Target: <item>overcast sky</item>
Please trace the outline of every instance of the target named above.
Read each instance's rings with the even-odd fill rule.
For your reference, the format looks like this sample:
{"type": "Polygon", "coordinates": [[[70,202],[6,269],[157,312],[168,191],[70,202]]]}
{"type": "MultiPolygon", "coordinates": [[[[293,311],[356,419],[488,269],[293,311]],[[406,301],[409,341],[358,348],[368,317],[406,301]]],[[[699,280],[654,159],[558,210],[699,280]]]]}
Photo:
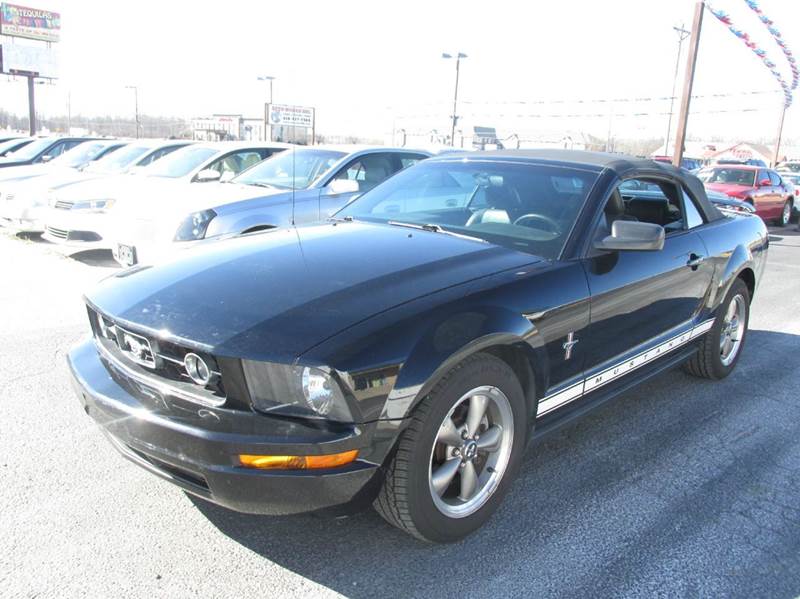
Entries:
{"type": "MultiPolygon", "coordinates": [[[[58,46],[61,79],[54,85],[37,85],[39,111],[45,115],[66,113],[67,90],[71,91],[72,114],[133,115],[133,92],[123,86],[137,84],[143,113],[189,117],[223,112],[259,116],[268,91],[257,75],[275,75],[275,102],[316,106],[320,132],[382,136],[396,127],[449,129],[454,78],[454,62],[441,59],[441,53],[462,51],[470,56],[462,63],[459,112],[468,123],[498,126],[501,131],[583,131],[604,137],[610,126],[617,136],[664,136],[666,102],[556,104],[535,102],[558,100],[664,97],[671,93],[677,46],[673,24],[690,26],[695,0],[562,0],[550,2],[407,0],[391,3],[377,1],[199,2],[64,0],[20,0],[21,4],[60,11],[62,16],[62,40],[58,46]]],[[[694,93],[701,95],[732,93],[739,95],[695,101],[689,132],[700,136],[774,137],[782,99],[779,94],[740,95],[745,92],[778,90],[777,82],[757,58],[706,11],[694,93]],[[753,108],[757,112],[717,112],[753,108]]],[[[787,74],[786,62],[762,25],[741,0],[715,0],[715,6],[731,13],[737,25],[751,33],[787,74]]],[[[795,0],[761,0],[761,6],[800,55],[800,3],[795,0]]],[[[26,113],[26,83],[0,76],[2,106],[20,114],[26,113]]],[[[796,105],[787,113],[787,136],[800,139],[800,119],[796,105]]]]}

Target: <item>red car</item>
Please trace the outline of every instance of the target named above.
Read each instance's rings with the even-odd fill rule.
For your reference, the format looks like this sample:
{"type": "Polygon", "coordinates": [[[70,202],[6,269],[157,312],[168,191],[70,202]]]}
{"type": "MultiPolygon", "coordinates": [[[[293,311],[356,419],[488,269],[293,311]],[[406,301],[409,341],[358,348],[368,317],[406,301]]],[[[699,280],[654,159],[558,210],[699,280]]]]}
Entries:
{"type": "Polygon", "coordinates": [[[726,164],[712,166],[702,169],[697,175],[704,183],[707,189],[724,193],[729,196],[752,204],[757,214],[764,220],[773,220],[785,227],[791,220],[794,198],[792,187],[783,181],[778,173],[770,169],[755,166],[726,164]]]}

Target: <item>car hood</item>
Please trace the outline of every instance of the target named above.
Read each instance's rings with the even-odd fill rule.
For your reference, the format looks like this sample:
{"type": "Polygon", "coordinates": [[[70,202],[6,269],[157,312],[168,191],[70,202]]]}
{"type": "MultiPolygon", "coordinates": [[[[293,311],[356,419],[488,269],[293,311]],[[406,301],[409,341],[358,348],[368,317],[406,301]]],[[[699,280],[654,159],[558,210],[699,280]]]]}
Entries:
{"type": "Polygon", "coordinates": [[[50,165],[41,164],[31,165],[24,164],[19,166],[8,166],[10,167],[0,169],[0,181],[19,180],[43,175],[54,171],[53,167],[50,165]]]}
{"type": "Polygon", "coordinates": [[[755,189],[751,186],[722,183],[706,183],[705,186],[708,189],[739,197],[750,193],[755,189]]]}
{"type": "Polygon", "coordinates": [[[285,195],[285,191],[240,184],[211,182],[207,183],[195,183],[188,185],[184,182],[172,180],[160,180],[156,178],[146,178],[144,185],[139,189],[142,193],[136,202],[127,202],[124,209],[127,215],[135,218],[150,219],[159,219],[159,212],[167,211],[183,218],[190,213],[234,203],[272,195],[285,195]]]}
{"type": "Polygon", "coordinates": [[[13,186],[19,191],[26,191],[46,194],[51,190],[57,190],[63,187],[90,179],[79,170],[68,168],[44,173],[38,176],[29,177],[22,179],[10,180],[4,185],[0,184],[0,188],[13,186]]]}
{"type": "Polygon", "coordinates": [[[352,222],[321,224],[266,232],[222,241],[207,242],[179,259],[152,267],[133,268],[108,278],[86,296],[89,303],[124,324],[170,337],[222,356],[288,362],[324,340],[376,314],[437,291],[506,270],[541,261],[537,257],[487,243],[436,233],[392,226],[352,222]]]}
{"type": "Polygon", "coordinates": [[[190,214],[212,208],[219,214],[226,214],[246,205],[248,201],[273,196],[278,200],[285,201],[288,196],[284,191],[230,183],[184,183],[150,181],[146,186],[140,187],[135,201],[126,201],[118,203],[113,210],[114,229],[119,242],[136,245],[153,241],[166,242],[173,238],[177,228],[190,214]]]}

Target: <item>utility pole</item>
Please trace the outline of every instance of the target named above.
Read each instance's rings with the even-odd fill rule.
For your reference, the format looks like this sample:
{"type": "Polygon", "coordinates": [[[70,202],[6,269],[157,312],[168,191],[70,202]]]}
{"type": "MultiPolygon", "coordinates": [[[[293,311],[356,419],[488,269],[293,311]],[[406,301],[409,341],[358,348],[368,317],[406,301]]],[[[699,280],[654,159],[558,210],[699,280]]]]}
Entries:
{"type": "Polygon", "coordinates": [[[135,137],[138,139],[140,136],[140,123],[139,119],[138,98],[138,86],[124,86],[128,89],[134,90],[135,106],[135,121],[136,133],[135,137]]]}
{"type": "Polygon", "coordinates": [[[669,150],[669,141],[671,130],[671,124],[673,116],[675,96],[682,48],[682,44],[689,36],[691,32],[687,30],[681,25],[680,27],[674,26],[673,28],[678,34],[678,50],[676,58],[675,68],[673,81],[672,92],[670,98],[670,105],[667,130],[664,147],[665,154],[668,154],[669,150]]]}
{"type": "Polygon", "coordinates": [[[691,33],[689,49],[686,66],[686,72],[675,144],[672,161],[674,166],[680,167],[683,155],[691,97],[703,18],[705,5],[704,1],[700,0],[696,4],[691,33]]]}
{"type": "MultiPolygon", "coordinates": [[[[455,131],[458,118],[457,113],[457,103],[459,82],[460,60],[463,58],[468,58],[466,54],[458,52],[456,56],[456,70],[455,85],[452,120],[451,135],[451,146],[455,147],[455,131]]],[[[443,53],[441,58],[448,59],[452,58],[451,54],[443,53]]]]}
{"type": "Polygon", "coordinates": [[[29,131],[31,137],[35,136],[37,127],[36,126],[35,104],[34,95],[34,84],[35,76],[32,74],[27,75],[28,97],[29,111],[29,131]]]}
{"type": "Polygon", "coordinates": [[[781,113],[778,130],[774,153],[772,166],[775,167],[780,159],[780,149],[782,138],[782,131],[783,129],[786,111],[786,104],[784,103],[782,108],[781,113]]]}
{"type": "Polygon", "coordinates": [[[269,114],[269,110],[273,103],[273,81],[277,78],[269,75],[257,76],[258,81],[269,81],[269,102],[264,111],[264,141],[272,141],[272,129],[268,122],[269,114]],[[266,133],[269,129],[269,135],[266,133]]]}

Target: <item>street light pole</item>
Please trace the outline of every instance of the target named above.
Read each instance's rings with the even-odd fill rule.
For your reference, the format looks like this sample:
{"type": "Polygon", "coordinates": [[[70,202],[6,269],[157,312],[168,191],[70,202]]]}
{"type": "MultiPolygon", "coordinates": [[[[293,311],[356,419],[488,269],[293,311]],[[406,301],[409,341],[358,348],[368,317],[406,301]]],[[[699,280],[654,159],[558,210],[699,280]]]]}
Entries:
{"type": "MultiPolygon", "coordinates": [[[[266,75],[262,76],[258,76],[257,79],[260,81],[269,81],[269,102],[268,106],[271,107],[273,103],[273,81],[277,78],[273,76],[266,75]]],[[[264,135],[266,140],[267,135],[267,131],[268,125],[269,127],[269,137],[268,141],[272,141],[272,130],[268,123],[268,109],[269,108],[265,107],[264,116],[264,135]]]]}
{"type": "Polygon", "coordinates": [[[138,104],[138,86],[124,86],[128,89],[132,89],[134,91],[135,107],[135,125],[136,129],[135,136],[138,139],[140,136],[140,126],[138,104]]]}
{"type": "MultiPolygon", "coordinates": [[[[460,60],[467,57],[465,53],[458,52],[456,56],[456,72],[452,119],[451,136],[451,146],[455,147],[455,131],[458,118],[457,113],[458,85],[459,85],[460,60]]],[[[448,59],[452,58],[451,54],[443,53],[441,58],[448,59]]]]}
{"type": "Polygon", "coordinates": [[[669,141],[671,130],[671,125],[674,109],[674,102],[679,71],[680,60],[682,48],[682,44],[691,34],[691,32],[687,30],[681,25],[680,27],[674,26],[673,28],[678,34],[678,49],[675,66],[674,76],[673,80],[672,93],[670,97],[670,105],[667,132],[665,138],[665,142],[664,146],[666,155],[669,151],[669,141]]]}

